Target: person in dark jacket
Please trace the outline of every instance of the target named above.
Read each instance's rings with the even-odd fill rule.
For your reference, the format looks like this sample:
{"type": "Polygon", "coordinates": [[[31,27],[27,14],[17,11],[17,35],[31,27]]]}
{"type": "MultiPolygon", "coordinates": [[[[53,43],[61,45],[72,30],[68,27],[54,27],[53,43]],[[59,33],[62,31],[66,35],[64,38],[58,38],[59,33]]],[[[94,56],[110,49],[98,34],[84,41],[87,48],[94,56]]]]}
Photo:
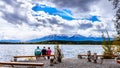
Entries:
{"type": "MultiPolygon", "coordinates": [[[[45,47],[43,47],[42,51],[42,55],[46,55],[47,53],[47,51],[45,47]]],[[[45,56],[44,58],[46,59],[45,56]]]]}

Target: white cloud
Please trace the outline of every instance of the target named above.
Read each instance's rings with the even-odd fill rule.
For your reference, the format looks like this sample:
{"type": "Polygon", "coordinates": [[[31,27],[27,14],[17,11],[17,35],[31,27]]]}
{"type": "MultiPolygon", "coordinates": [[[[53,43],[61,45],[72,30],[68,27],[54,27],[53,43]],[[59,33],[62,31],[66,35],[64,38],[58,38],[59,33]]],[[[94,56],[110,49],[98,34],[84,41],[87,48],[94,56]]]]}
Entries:
{"type": "MultiPolygon", "coordinates": [[[[80,17],[84,17],[92,15],[96,15],[101,16],[98,18],[102,21],[100,22],[94,22],[94,23],[88,20],[72,20],[70,21],[62,19],[60,16],[56,15],[57,16],[50,15],[42,11],[38,12],[34,12],[34,11],[30,9],[35,5],[32,3],[36,3],[39,1],[32,2],[32,0],[18,0],[13,2],[13,4],[7,4],[4,0],[3,0],[1,1],[0,2],[0,24],[3,24],[1,25],[0,26],[0,40],[5,39],[12,39],[21,40],[23,41],[38,38],[43,37],[47,35],[56,34],[63,34],[71,36],[75,34],[78,34],[89,37],[89,36],[96,37],[101,37],[101,31],[105,29],[105,28],[109,30],[108,31],[111,37],[115,34],[116,34],[114,26],[114,22],[113,24],[112,19],[114,14],[112,10],[112,6],[110,6],[110,2],[109,4],[106,0],[101,0],[99,3],[99,4],[94,5],[94,4],[90,6],[90,11],[82,14],[82,12],[81,14],[77,8],[76,9],[75,7],[73,12],[74,14],[77,19],[77,15],[80,19],[80,17]],[[36,14],[41,16],[32,16],[32,14],[36,14]],[[106,2],[106,4],[102,4],[105,2],[106,2]],[[16,5],[12,5],[14,4],[18,4],[16,5]],[[76,10],[76,13],[74,13],[75,12],[76,10]],[[6,18],[5,16],[6,14],[6,18]]],[[[48,6],[56,7],[58,6],[54,3],[47,1],[43,1],[38,3],[42,4],[40,3],[45,4],[47,3],[48,6]]]]}

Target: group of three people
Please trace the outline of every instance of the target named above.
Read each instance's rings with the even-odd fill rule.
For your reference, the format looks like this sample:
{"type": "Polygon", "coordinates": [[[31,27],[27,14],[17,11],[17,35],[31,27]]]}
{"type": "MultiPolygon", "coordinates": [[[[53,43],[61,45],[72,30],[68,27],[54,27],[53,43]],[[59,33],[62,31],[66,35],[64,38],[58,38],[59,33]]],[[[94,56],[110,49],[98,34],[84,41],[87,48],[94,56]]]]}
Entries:
{"type": "MultiPolygon", "coordinates": [[[[37,47],[35,50],[36,61],[37,60],[40,58],[38,57],[42,55],[51,55],[51,51],[52,52],[49,46],[47,50],[44,46],[42,50],[38,47],[40,46],[37,46],[37,47]]],[[[51,58],[48,56],[48,60],[49,59],[51,58]]],[[[45,59],[46,59],[46,58],[45,57],[45,59]]]]}
{"type": "MultiPolygon", "coordinates": [[[[54,53],[55,57],[54,58],[50,58],[50,57],[51,56],[47,56],[48,58],[49,59],[50,59],[50,65],[53,66],[55,62],[56,63],[61,63],[62,62],[63,54],[61,51],[61,50],[58,45],[56,47],[55,45],[54,53]]],[[[38,56],[45,55],[51,55],[51,51],[52,52],[49,46],[47,50],[44,46],[42,50],[41,50],[38,45],[37,48],[36,47],[35,52],[36,60],[39,60],[41,58],[38,56]]],[[[44,58],[46,59],[45,56],[44,58]]]]}

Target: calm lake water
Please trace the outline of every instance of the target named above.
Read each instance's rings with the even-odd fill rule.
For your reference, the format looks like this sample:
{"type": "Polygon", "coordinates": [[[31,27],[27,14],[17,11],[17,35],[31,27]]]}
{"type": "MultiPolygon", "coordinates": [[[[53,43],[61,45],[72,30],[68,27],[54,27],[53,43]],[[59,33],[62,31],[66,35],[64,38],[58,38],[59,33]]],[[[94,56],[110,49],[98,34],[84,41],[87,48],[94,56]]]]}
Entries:
{"type": "MultiPolygon", "coordinates": [[[[26,45],[19,44],[17,45],[9,44],[11,45],[6,44],[8,45],[4,44],[0,44],[0,61],[9,61],[13,60],[13,56],[17,56],[30,55],[34,55],[34,51],[37,46],[39,46],[42,50],[43,46],[47,47],[45,48],[51,47],[52,52],[54,55],[54,47],[55,45],[37,45],[39,44],[35,45],[30,45],[32,44],[28,45],[24,44],[26,45]]],[[[102,54],[103,53],[103,49],[101,45],[60,45],[60,47],[64,55],[64,58],[77,58],[77,55],[80,54],[86,54],[88,50],[91,50],[92,53],[96,53],[95,52],[98,54],[102,54]]]]}

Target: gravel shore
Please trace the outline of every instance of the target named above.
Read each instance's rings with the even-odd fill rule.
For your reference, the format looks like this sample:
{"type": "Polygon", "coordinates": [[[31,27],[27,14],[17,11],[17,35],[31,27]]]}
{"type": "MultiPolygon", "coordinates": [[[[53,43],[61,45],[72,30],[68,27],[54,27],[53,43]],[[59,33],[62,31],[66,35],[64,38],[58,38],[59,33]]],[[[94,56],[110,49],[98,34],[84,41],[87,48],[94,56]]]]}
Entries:
{"type": "Polygon", "coordinates": [[[49,64],[50,63],[46,62],[44,68],[120,68],[120,64],[116,63],[114,59],[104,59],[103,64],[90,62],[87,62],[87,59],[75,59],[69,58],[67,59],[63,59],[63,62],[62,63],[54,64],[54,66],[49,66],[49,64]]]}
{"type": "MultiPolygon", "coordinates": [[[[103,64],[90,62],[87,62],[87,59],[79,59],[69,58],[65,58],[67,59],[63,59],[62,63],[54,64],[54,66],[50,66],[50,61],[49,60],[45,60],[43,59],[38,62],[41,62],[45,64],[43,68],[120,68],[120,64],[116,63],[114,59],[104,59],[103,64]]],[[[26,66],[28,67],[22,66],[16,66],[13,68],[41,68],[39,67],[30,67],[26,66]]],[[[35,62],[34,60],[33,62],[35,62]]],[[[36,63],[38,63],[37,61],[36,63]]],[[[2,68],[1,66],[0,68],[2,68]]],[[[28,63],[29,63],[29,62],[28,61],[28,63]]],[[[3,68],[4,68],[4,67],[3,66],[3,68]]]]}

